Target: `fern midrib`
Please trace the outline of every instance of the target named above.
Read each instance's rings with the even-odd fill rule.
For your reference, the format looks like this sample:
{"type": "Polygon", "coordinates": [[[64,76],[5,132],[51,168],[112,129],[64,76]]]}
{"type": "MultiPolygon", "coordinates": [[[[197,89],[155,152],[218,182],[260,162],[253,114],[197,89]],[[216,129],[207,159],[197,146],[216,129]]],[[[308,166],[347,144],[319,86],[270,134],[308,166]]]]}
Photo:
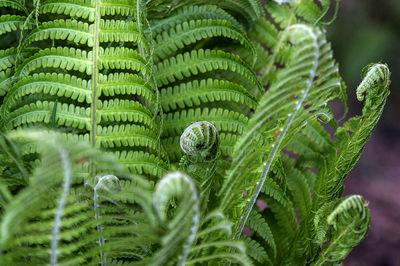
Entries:
{"type": "MultiPolygon", "coordinates": [[[[96,134],[97,126],[96,119],[97,111],[96,107],[97,101],[97,80],[99,75],[98,71],[97,60],[98,62],[99,40],[100,22],[101,18],[100,9],[101,0],[96,0],[94,27],[94,33],[93,31],[94,39],[93,51],[92,60],[93,67],[92,76],[92,98],[93,100],[91,106],[91,117],[92,121],[91,122],[92,126],[91,131],[91,145],[94,149],[96,146],[96,134]]],[[[94,170],[94,166],[92,162],[90,171],[93,176],[94,170]]]]}
{"type": "Polygon", "coordinates": [[[278,139],[276,143],[274,143],[272,151],[269,153],[267,161],[265,164],[262,174],[253,193],[253,195],[250,199],[244,211],[244,214],[241,219],[238,226],[238,230],[236,231],[234,239],[239,239],[245,224],[263,186],[268,174],[273,161],[286,134],[291,126],[294,119],[297,113],[300,109],[304,102],[312,85],[312,83],[316,74],[318,64],[319,52],[318,37],[309,28],[305,29],[310,32],[311,37],[313,38],[315,50],[314,55],[315,59],[313,63],[313,67],[310,74],[310,78],[308,80],[306,88],[302,94],[301,99],[296,103],[296,107],[289,117],[283,130],[279,135],[278,139]]]}

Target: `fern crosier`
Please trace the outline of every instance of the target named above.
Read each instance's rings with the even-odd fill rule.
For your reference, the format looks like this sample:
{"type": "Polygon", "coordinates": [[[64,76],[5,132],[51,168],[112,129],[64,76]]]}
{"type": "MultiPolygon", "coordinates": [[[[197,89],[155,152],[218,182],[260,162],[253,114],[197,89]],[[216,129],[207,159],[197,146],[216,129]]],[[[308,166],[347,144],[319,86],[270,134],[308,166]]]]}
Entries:
{"type": "Polygon", "coordinates": [[[179,164],[181,169],[192,177],[201,192],[201,196],[204,204],[202,205],[207,205],[207,203],[211,189],[215,180],[216,163],[219,155],[220,155],[219,148],[219,137],[216,128],[210,123],[206,121],[200,121],[192,124],[188,127],[185,130],[182,134],[180,140],[180,144],[181,148],[185,154],[182,157],[179,164]]]}
{"type": "Polygon", "coordinates": [[[193,162],[203,161],[205,162],[209,161],[213,161],[217,158],[218,154],[219,140],[217,131],[213,125],[206,121],[202,121],[191,124],[182,134],[180,140],[180,144],[181,148],[187,155],[189,160],[193,162]]]}

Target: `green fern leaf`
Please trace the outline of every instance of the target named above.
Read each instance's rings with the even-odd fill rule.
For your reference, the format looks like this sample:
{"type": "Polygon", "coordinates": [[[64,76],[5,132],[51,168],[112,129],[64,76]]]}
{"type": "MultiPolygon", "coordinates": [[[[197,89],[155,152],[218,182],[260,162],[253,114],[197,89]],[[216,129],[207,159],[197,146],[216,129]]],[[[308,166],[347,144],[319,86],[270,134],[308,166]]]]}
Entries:
{"type": "Polygon", "coordinates": [[[95,8],[90,1],[86,0],[66,0],[62,1],[58,0],[46,0],[41,4],[39,9],[41,14],[62,14],[78,18],[87,19],[89,22],[93,22],[95,19],[95,8]]]}
{"type": "Polygon", "coordinates": [[[99,38],[100,43],[117,42],[141,42],[141,37],[140,39],[139,34],[137,23],[132,21],[114,20],[100,20],[100,29],[101,27],[99,38]]]}
{"type": "Polygon", "coordinates": [[[172,110],[181,109],[187,107],[192,107],[211,102],[222,101],[236,102],[242,104],[251,108],[255,108],[256,104],[256,100],[240,85],[228,81],[207,79],[199,81],[195,80],[193,82],[183,83],[178,86],[170,87],[161,90],[161,102],[164,111],[168,112],[172,110]]]}
{"type": "Polygon", "coordinates": [[[249,217],[248,224],[251,230],[255,232],[272,248],[274,256],[276,256],[277,252],[277,248],[275,242],[271,229],[268,224],[259,213],[258,213],[253,210],[249,217]]]}
{"type": "Polygon", "coordinates": [[[246,67],[241,59],[233,55],[222,51],[208,50],[202,50],[194,51],[190,53],[179,54],[175,59],[175,57],[161,63],[157,64],[156,71],[157,72],[156,77],[157,82],[161,85],[166,85],[171,83],[197,74],[215,70],[229,70],[243,77],[248,83],[252,85],[252,88],[260,88],[260,85],[250,68],[246,67]]]}
{"type": "Polygon", "coordinates": [[[0,7],[4,7],[2,8],[8,7],[24,12],[26,14],[28,14],[28,12],[25,6],[18,1],[16,0],[1,0],[0,3],[0,7]]]}
{"type": "Polygon", "coordinates": [[[234,17],[224,10],[214,5],[204,5],[198,6],[194,5],[188,5],[190,6],[185,6],[172,12],[170,16],[161,20],[152,21],[153,25],[152,25],[151,29],[154,35],[156,35],[168,30],[168,29],[176,27],[176,25],[180,24],[186,21],[199,20],[207,19],[216,20],[225,20],[230,22],[234,26],[238,28],[243,28],[242,26],[234,17]]]}
{"type": "Polygon", "coordinates": [[[22,29],[24,25],[26,17],[25,16],[13,15],[4,15],[0,16],[0,35],[22,29]]]}
{"type": "Polygon", "coordinates": [[[332,236],[331,240],[321,254],[318,259],[313,265],[323,265],[327,262],[338,262],[346,257],[352,248],[360,242],[366,235],[368,231],[370,220],[369,210],[366,203],[361,196],[355,195],[356,196],[351,196],[343,200],[327,218],[328,224],[333,226],[332,231],[332,236]]]}
{"type": "Polygon", "coordinates": [[[89,24],[74,20],[55,20],[53,21],[45,22],[41,24],[39,28],[33,30],[24,43],[24,46],[28,46],[34,42],[50,39],[48,40],[60,40],[71,41],[77,44],[85,44],[90,47],[94,46],[92,35],[93,37],[93,26],[90,27],[89,24]]]}
{"type": "Polygon", "coordinates": [[[253,57],[257,56],[254,46],[244,33],[239,29],[232,26],[229,21],[221,20],[209,20],[193,20],[179,24],[174,28],[155,37],[156,42],[154,54],[157,59],[163,59],[168,57],[179,49],[201,40],[218,36],[222,36],[228,38],[238,41],[248,49],[252,51],[253,57]]]}
{"type": "Polygon", "coordinates": [[[257,261],[258,262],[263,264],[264,265],[273,265],[267,253],[258,242],[247,237],[243,237],[242,239],[245,243],[247,247],[247,251],[250,257],[257,261]]]}

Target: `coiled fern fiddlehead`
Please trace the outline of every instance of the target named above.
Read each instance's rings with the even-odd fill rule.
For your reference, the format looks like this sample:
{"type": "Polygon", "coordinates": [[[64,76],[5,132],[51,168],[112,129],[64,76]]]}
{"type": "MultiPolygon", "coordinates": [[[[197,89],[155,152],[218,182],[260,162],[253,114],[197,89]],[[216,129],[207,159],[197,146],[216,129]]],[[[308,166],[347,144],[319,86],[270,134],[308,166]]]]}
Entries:
{"type": "Polygon", "coordinates": [[[216,164],[219,153],[219,142],[218,133],[214,125],[206,121],[198,121],[186,128],[180,138],[180,145],[185,154],[181,159],[180,163],[180,167],[191,176],[195,180],[201,191],[201,195],[204,196],[208,193],[211,186],[213,177],[216,169],[216,164]]]}
{"type": "Polygon", "coordinates": [[[210,123],[206,121],[200,121],[194,123],[187,127],[181,136],[180,141],[180,145],[182,149],[186,154],[189,161],[194,162],[210,162],[214,161],[217,157],[219,144],[218,135],[216,128],[210,123]]]}

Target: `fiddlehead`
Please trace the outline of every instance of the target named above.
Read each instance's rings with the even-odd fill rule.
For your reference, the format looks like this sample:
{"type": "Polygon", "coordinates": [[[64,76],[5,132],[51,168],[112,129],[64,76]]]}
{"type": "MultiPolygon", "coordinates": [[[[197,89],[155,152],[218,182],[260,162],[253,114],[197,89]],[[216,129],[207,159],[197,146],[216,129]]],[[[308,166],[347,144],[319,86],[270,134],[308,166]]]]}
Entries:
{"type": "Polygon", "coordinates": [[[180,164],[181,168],[191,176],[193,177],[202,192],[202,196],[205,195],[207,201],[208,195],[208,189],[211,185],[216,168],[216,161],[219,155],[219,139],[217,130],[212,124],[206,121],[200,121],[192,124],[186,128],[180,138],[180,144],[181,148],[185,154],[181,159],[180,164]]]}
{"type": "Polygon", "coordinates": [[[218,134],[216,128],[210,123],[206,121],[200,121],[194,123],[187,127],[181,136],[180,140],[180,144],[181,148],[186,154],[188,158],[191,162],[206,162],[213,161],[217,158],[219,145],[218,134]]]}
{"type": "Polygon", "coordinates": [[[166,176],[157,184],[153,199],[154,210],[159,218],[161,223],[165,224],[167,230],[162,240],[163,245],[153,258],[152,265],[163,265],[174,260],[177,255],[178,261],[177,265],[184,265],[186,259],[189,253],[191,245],[195,237],[197,229],[199,224],[200,216],[199,198],[194,184],[189,177],[181,173],[171,173],[166,176]],[[171,213],[170,209],[172,199],[177,205],[177,209],[171,213]]]}
{"type": "MultiPolygon", "coordinates": [[[[99,191],[103,190],[110,191],[121,191],[121,188],[119,184],[119,180],[116,176],[112,175],[107,175],[105,176],[99,177],[98,181],[94,188],[94,193],[93,197],[94,205],[95,218],[96,220],[100,219],[101,216],[99,212],[98,213],[98,208],[100,208],[100,205],[98,201],[99,197],[99,191]]],[[[100,236],[98,241],[100,248],[100,257],[101,261],[100,264],[102,265],[106,265],[106,258],[103,252],[102,248],[103,248],[105,243],[105,239],[102,235],[102,224],[98,223],[96,227],[97,231],[98,232],[100,236]]]]}
{"type": "Polygon", "coordinates": [[[390,82],[389,77],[390,79],[390,72],[388,67],[384,64],[370,64],[363,69],[363,71],[362,75],[363,79],[359,86],[357,88],[357,98],[360,102],[364,100],[364,95],[363,95],[369,88],[374,87],[382,82],[385,88],[389,87],[390,82]]]}

